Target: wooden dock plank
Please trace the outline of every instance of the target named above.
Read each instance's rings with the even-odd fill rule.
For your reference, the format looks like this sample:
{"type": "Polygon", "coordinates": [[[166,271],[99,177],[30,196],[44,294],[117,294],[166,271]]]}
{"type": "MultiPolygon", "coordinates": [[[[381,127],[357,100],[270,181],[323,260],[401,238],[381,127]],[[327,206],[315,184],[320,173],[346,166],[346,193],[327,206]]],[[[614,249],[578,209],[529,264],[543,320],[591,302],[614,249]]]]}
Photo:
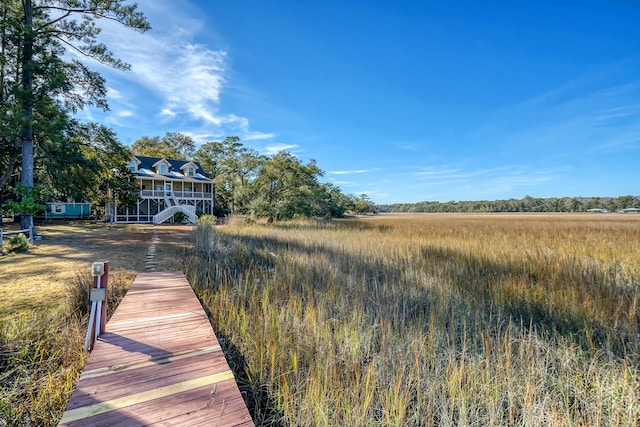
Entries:
{"type": "Polygon", "coordinates": [[[135,426],[160,425],[183,426],[251,426],[253,423],[207,317],[183,274],[179,272],[152,272],[139,275],[107,325],[107,331],[96,343],[59,426],[135,426]]]}
{"type": "Polygon", "coordinates": [[[162,403],[165,409],[160,414],[157,410],[158,402],[148,402],[132,407],[125,408],[115,413],[104,413],[91,418],[91,426],[136,425],[166,425],[173,426],[177,425],[192,426],[200,425],[213,426],[242,426],[253,425],[252,422],[248,424],[243,420],[244,416],[242,410],[244,403],[239,395],[235,398],[228,400],[216,397],[216,395],[229,394],[236,386],[234,380],[229,380],[223,383],[219,383],[216,393],[212,394],[210,387],[193,390],[162,399],[162,403]]]}
{"type": "Polygon", "coordinates": [[[200,356],[196,360],[184,359],[167,364],[146,366],[142,368],[113,373],[109,378],[105,376],[82,379],[82,389],[85,395],[79,395],[73,405],[69,404],[67,409],[84,406],[95,400],[95,396],[100,396],[101,400],[106,401],[114,399],[127,393],[132,394],[143,392],[172,384],[178,384],[191,379],[208,376],[227,371],[229,369],[223,354],[219,354],[213,361],[208,355],[200,356]],[[164,372],[170,367],[170,373],[164,372]]]}

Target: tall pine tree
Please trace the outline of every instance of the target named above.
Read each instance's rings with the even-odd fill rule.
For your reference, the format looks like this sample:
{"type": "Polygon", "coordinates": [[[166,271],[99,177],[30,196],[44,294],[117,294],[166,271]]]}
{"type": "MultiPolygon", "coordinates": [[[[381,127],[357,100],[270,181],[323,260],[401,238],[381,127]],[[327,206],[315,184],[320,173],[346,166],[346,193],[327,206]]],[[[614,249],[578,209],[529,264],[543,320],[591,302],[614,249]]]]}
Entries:
{"type": "MultiPolygon", "coordinates": [[[[34,147],[48,140],[61,138],[69,122],[69,114],[90,104],[107,110],[105,81],[99,73],[92,71],[82,62],[64,57],[65,49],[70,48],[89,58],[118,69],[129,69],[128,65],[116,58],[97,38],[101,28],[96,23],[102,19],[111,20],[137,31],[145,31],[151,28],[143,14],[137,10],[137,5],[121,0],[3,0],[0,12],[2,23],[0,46],[0,72],[3,78],[0,91],[2,140],[0,187],[8,181],[18,166],[18,157],[22,157],[19,169],[21,186],[28,191],[34,187],[34,147]],[[37,120],[46,116],[48,120],[37,120]]],[[[31,214],[25,211],[21,216],[21,228],[27,228],[32,224],[31,214]]]]}

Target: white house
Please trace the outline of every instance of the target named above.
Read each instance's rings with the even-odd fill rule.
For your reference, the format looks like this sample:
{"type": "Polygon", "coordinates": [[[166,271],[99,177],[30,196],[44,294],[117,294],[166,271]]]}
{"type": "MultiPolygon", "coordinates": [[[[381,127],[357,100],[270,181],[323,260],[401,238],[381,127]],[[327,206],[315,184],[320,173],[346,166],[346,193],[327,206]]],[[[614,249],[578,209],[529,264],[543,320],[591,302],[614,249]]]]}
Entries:
{"type": "Polygon", "coordinates": [[[129,164],[129,168],[136,178],[139,190],[138,200],[134,209],[128,209],[119,207],[115,213],[112,205],[107,207],[107,218],[116,222],[134,222],[159,224],[170,219],[178,212],[182,212],[190,222],[196,223],[198,215],[213,215],[212,180],[206,176],[198,162],[140,156],[136,156],[129,164]]]}

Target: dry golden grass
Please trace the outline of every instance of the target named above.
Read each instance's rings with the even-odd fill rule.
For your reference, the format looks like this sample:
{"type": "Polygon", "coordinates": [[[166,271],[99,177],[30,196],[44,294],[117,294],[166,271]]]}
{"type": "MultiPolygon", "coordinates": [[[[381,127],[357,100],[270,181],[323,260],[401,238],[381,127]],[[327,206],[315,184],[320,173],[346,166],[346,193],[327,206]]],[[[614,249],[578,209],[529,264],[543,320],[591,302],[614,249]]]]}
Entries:
{"type": "Polygon", "coordinates": [[[90,271],[92,262],[110,260],[110,288],[117,293],[109,300],[115,300],[131,283],[138,272],[144,271],[146,254],[154,233],[159,236],[155,258],[159,270],[181,270],[185,250],[189,245],[190,228],[177,226],[119,225],[110,228],[101,224],[48,224],[38,227],[38,233],[44,237],[28,253],[0,256],[0,426],[55,426],[65,407],[86,356],[82,349],[86,327],[86,302],[76,300],[87,292],[82,289],[92,281],[90,271]]]}
{"type": "Polygon", "coordinates": [[[176,245],[178,249],[184,247],[187,229],[179,226],[117,225],[111,228],[103,224],[46,224],[38,227],[38,234],[44,238],[36,242],[35,247],[23,254],[10,254],[0,257],[0,321],[24,315],[30,316],[36,311],[41,314],[57,310],[64,306],[69,284],[75,283],[77,274],[90,271],[92,262],[109,260],[111,275],[125,282],[132,282],[136,273],[144,270],[144,258],[154,232],[160,236],[161,242],[156,257],[158,262],[168,268],[174,268],[180,264],[180,260],[175,258],[171,248],[176,245]],[[174,235],[181,236],[174,242],[174,235]],[[163,234],[170,237],[163,239],[163,234]]]}
{"type": "Polygon", "coordinates": [[[602,215],[391,215],[336,222],[292,223],[269,227],[251,226],[226,227],[217,233],[203,224],[196,236],[197,257],[191,258],[187,272],[211,314],[219,336],[227,337],[227,346],[259,425],[452,425],[636,426],[640,417],[640,215],[602,215]]]}

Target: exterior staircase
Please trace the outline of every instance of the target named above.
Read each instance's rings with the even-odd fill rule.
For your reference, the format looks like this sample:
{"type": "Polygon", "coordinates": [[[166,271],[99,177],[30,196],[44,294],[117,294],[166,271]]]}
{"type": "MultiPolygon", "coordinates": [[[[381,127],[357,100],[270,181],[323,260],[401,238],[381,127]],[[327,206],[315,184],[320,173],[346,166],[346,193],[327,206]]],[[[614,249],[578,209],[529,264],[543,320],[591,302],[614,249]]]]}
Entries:
{"type": "Polygon", "coordinates": [[[184,213],[189,221],[194,224],[197,223],[197,216],[195,213],[195,206],[187,205],[183,205],[179,204],[175,197],[171,196],[165,195],[165,202],[168,207],[160,212],[153,216],[153,224],[160,224],[166,221],[172,217],[175,213],[180,212],[184,213]]]}

